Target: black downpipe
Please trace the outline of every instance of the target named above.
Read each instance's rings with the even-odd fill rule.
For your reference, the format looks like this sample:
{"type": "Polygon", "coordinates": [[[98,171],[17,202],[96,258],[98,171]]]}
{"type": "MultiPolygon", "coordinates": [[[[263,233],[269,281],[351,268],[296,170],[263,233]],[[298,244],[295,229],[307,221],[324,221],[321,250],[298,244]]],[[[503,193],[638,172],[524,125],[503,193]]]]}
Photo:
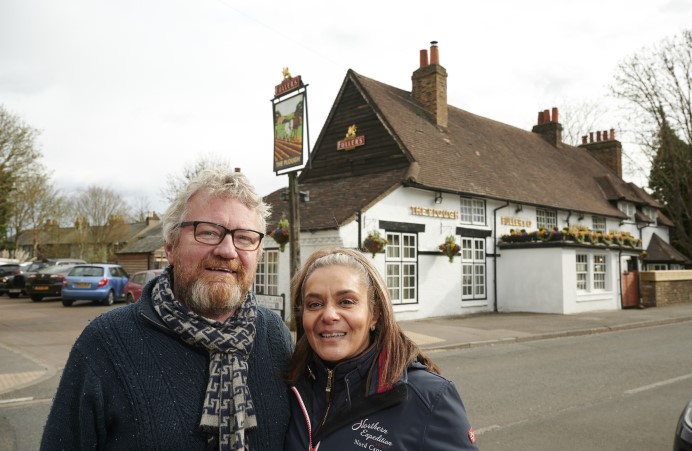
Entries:
{"type": "Polygon", "coordinates": [[[496,217],[497,211],[506,207],[510,205],[510,202],[506,202],[505,204],[501,206],[494,209],[493,214],[493,231],[494,245],[493,254],[494,266],[493,264],[494,280],[493,282],[494,286],[494,301],[493,310],[496,314],[498,311],[498,303],[497,280],[497,244],[498,240],[497,233],[497,226],[496,217]]]}

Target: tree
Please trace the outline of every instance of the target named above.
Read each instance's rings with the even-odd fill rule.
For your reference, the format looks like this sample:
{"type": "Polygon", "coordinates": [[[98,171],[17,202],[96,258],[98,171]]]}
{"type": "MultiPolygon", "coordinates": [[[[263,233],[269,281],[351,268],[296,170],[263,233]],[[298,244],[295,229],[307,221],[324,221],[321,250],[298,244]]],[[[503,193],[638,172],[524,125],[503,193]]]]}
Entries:
{"type": "Polygon", "coordinates": [[[563,142],[573,146],[579,146],[582,142],[582,136],[586,135],[590,132],[597,130],[597,124],[606,113],[606,109],[604,105],[595,101],[583,100],[577,101],[568,101],[560,102],[560,120],[563,126],[563,131],[562,136],[563,142]]]}
{"type": "Polygon", "coordinates": [[[24,232],[31,234],[32,256],[40,258],[59,255],[46,255],[42,247],[46,239],[55,241],[54,237],[49,237],[49,233],[56,230],[64,213],[66,201],[53,186],[49,175],[41,164],[34,163],[30,170],[16,179],[15,188],[8,196],[13,207],[8,223],[12,228],[14,236],[14,249],[18,248],[20,236],[24,232]]]}
{"type": "Polygon", "coordinates": [[[97,186],[90,186],[74,200],[73,209],[75,216],[75,226],[78,236],[80,248],[80,257],[89,261],[112,261],[118,245],[128,239],[129,227],[125,222],[128,212],[128,205],[121,196],[113,190],[97,186]]]}
{"type": "Polygon", "coordinates": [[[651,162],[649,185],[655,197],[664,204],[664,212],[675,224],[673,244],[688,256],[692,256],[692,194],[690,190],[692,179],[691,149],[692,139],[692,30],[686,30],[678,36],[662,41],[651,50],[645,49],[619,64],[616,71],[615,82],[611,90],[616,97],[625,101],[629,112],[629,120],[638,125],[637,140],[651,162]]]}
{"type": "Polygon", "coordinates": [[[16,189],[16,180],[27,172],[30,165],[42,156],[40,152],[36,147],[35,141],[38,134],[37,130],[23,123],[19,117],[6,110],[4,106],[0,105],[0,240],[7,240],[7,222],[12,214],[12,204],[8,197],[11,192],[16,189]]]}
{"type": "Polygon", "coordinates": [[[188,183],[192,179],[204,169],[222,166],[225,167],[231,166],[229,162],[217,156],[204,156],[206,157],[201,157],[191,166],[185,167],[183,170],[182,175],[176,174],[169,174],[166,185],[162,189],[161,194],[169,203],[173,201],[177,195],[188,183]]]}

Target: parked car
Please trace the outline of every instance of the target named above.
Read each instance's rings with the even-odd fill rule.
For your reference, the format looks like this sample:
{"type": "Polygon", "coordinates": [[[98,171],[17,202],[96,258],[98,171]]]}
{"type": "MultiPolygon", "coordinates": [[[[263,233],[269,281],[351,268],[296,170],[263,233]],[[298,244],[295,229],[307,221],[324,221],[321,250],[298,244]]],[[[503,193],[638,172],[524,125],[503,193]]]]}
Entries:
{"type": "Polygon", "coordinates": [[[56,265],[43,268],[34,273],[27,274],[25,278],[25,291],[34,302],[38,302],[47,297],[61,297],[63,286],[67,275],[75,265],[56,265]]]}
{"type": "Polygon", "coordinates": [[[71,306],[75,300],[87,300],[100,303],[105,306],[112,305],[115,301],[124,300],[124,288],[129,278],[127,273],[120,265],[112,264],[88,264],[74,266],[67,275],[62,291],[62,302],[64,306],[71,306]]]}
{"type": "Polygon", "coordinates": [[[132,303],[139,300],[143,287],[151,280],[155,278],[163,272],[163,269],[152,269],[134,273],[130,278],[125,287],[125,297],[127,303],[132,303]]]}
{"type": "Polygon", "coordinates": [[[690,400],[682,411],[676,429],[673,451],[692,451],[692,400],[690,400]]]}
{"type": "Polygon", "coordinates": [[[26,277],[30,274],[35,273],[45,267],[59,265],[73,265],[87,262],[81,259],[59,258],[53,258],[49,259],[37,260],[30,263],[28,267],[7,278],[3,285],[11,298],[16,298],[23,294],[26,294],[25,286],[26,284],[26,277]]]}
{"type": "Polygon", "coordinates": [[[0,265],[0,295],[6,294],[13,299],[19,297],[22,292],[22,288],[16,289],[14,285],[14,278],[19,275],[24,274],[26,270],[31,266],[32,262],[27,262],[23,263],[8,263],[0,265]]]}

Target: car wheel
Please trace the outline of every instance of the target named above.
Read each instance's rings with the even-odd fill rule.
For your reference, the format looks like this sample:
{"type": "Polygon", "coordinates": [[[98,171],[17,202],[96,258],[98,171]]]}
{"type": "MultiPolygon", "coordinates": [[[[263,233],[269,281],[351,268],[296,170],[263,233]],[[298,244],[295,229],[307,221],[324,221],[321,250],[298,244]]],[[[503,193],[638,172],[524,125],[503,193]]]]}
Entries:
{"type": "Polygon", "coordinates": [[[101,304],[104,306],[110,306],[114,304],[115,298],[113,291],[109,291],[107,297],[101,301],[101,304]]]}
{"type": "Polygon", "coordinates": [[[73,302],[74,301],[70,300],[62,299],[62,302],[63,306],[68,307],[72,306],[73,302]]]}
{"type": "Polygon", "coordinates": [[[8,296],[11,298],[17,298],[19,297],[21,293],[8,293],[8,296]]]}
{"type": "Polygon", "coordinates": [[[127,303],[130,304],[135,302],[135,300],[132,294],[133,293],[127,293],[126,300],[127,303]]]}
{"type": "Polygon", "coordinates": [[[37,295],[32,295],[31,298],[32,301],[36,302],[40,302],[42,300],[43,296],[37,295]]]}

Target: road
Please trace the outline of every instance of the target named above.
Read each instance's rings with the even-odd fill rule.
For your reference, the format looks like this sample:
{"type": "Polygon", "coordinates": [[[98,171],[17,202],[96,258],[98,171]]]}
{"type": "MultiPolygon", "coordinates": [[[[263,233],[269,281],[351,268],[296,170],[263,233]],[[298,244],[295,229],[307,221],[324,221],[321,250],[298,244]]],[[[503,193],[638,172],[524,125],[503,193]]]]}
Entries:
{"type": "Polygon", "coordinates": [[[461,351],[430,354],[441,366],[445,375],[456,382],[477,433],[480,448],[485,451],[534,450],[605,450],[672,450],[675,425],[683,407],[692,394],[692,329],[689,323],[671,325],[594,335],[469,349],[461,351]]]}
{"type": "MultiPolygon", "coordinates": [[[[526,450],[671,450],[675,423],[684,404],[692,395],[692,328],[689,322],[617,332],[431,353],[431,357],[440,365],[445,376],[456,382],[478,436],[478,443],[483,451],[526,450]]],[[[36,384],[0,395],[0,451],[37,450],[41,433],[61,371],[72,344],[87,322],[103,312],[119,306],[105,307],[82,304],[67,309],[58,302],[33,303],[25,298],[12,300],[3,296],[0,300],[0,345],[17,350],[52,367],[36,384]]]]}

